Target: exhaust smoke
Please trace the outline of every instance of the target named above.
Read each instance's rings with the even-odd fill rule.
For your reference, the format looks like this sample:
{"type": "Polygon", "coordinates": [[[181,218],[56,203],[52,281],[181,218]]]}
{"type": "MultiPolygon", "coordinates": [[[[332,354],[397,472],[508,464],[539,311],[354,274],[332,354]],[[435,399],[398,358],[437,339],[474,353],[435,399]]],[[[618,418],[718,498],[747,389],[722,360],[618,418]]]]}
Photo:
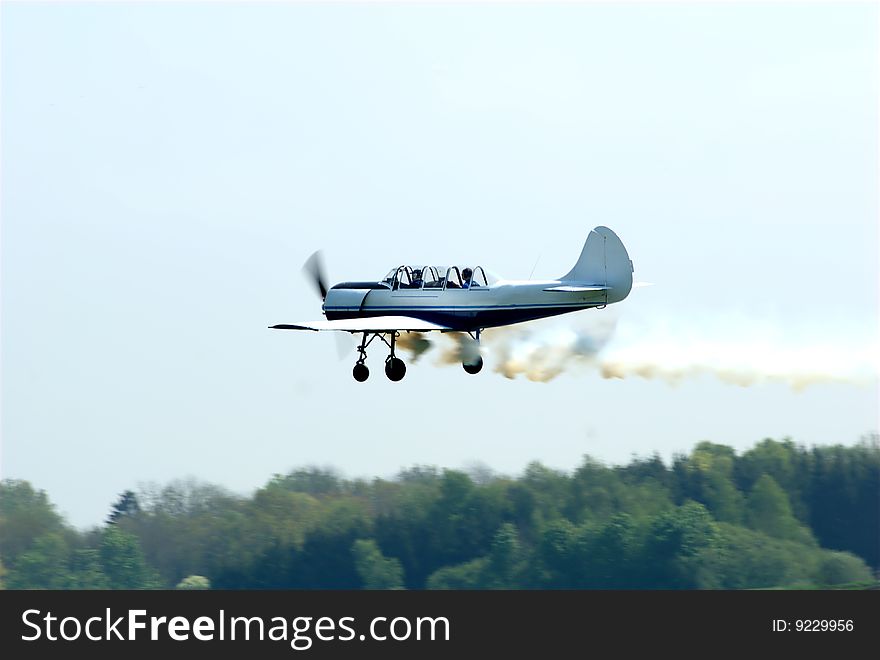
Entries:
{"type": "Polygon", "coordinates": [[[439,345],[437,364],[458,364],[481,351],[495,370],[511,380],[522,376],[536,382],[549,382],[564,372],[593,371],[608,379],[640,378],[661,380],[672,385],[694,378],[712,376],[723,382],[745,387],[767,382],[781,382],[798,391],[815,384],[825,383],[872,384],[880,373],[880,348],[875,338],[851,329],[827,329],[821,334],[785,331],[777,324],[742,318],[726,319],[722,321],[677,323],[652,321],[646,324],[619,322],[614,315],[605,315],[562,320],[550,319],[484,331],[479,348],[466,333],[444,333],[446,339],[430,341],[420,336],[417,348],[397,342],[418,357],[434,343],[439,345]]]}
{"type": "Polygon", "coordinates": [[[411,332],[401,332],[395,341],[396,349],[408,351],[413,363],[417,362],[421,355],[431,347],[431,341],[425,337],[423,333],[411,332]]]}

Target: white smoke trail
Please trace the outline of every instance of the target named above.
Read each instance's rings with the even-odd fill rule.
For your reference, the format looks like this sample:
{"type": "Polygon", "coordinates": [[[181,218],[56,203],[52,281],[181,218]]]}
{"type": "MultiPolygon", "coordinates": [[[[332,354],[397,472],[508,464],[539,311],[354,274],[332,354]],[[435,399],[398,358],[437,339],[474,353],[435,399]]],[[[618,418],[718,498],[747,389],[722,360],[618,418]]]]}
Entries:
{"type": "Polygon", "coordinates": [[[880,351],[876,340],[857,330],[823,328],[822,333],[783,330],[780,325],[768,322],[743,319],[728,319],[723,323],[694,323],[687,327],[676,327],[669,323],[641,327],[623,324],[614,338],[597,357],[596,366],[604,378],[624,378],[632,376],[661,379],[673,384],[694,376],[711,375],[727,383],[748,386],[764,382],[782,382],[797,391],[814,384],[834,382],[867,385],[876,380],[880,371],[880,351]]]}
{"type": "MultiPolygon", "coordinates": [[[[862,385],[874,384],[880,373],[880,349],[876,338],[859,331],[824,328],[822,334],[784,331],[780,324],[745,318],[728,318],[713,322],[689,320],[687,324],[618,322],[612,313],[589,314],[553,319],[484,331],[481,351],[490,357],[496,371],[511,379],[521,376],[536,382],[548,382],[564,372],[580,369],[596,370],[603,378],[630,378],[658,379],[674,385],[691,378],[709,375],[727,383],[748,386],[764,382],[782,382],[797,391],[814,384],[835,382],[862,385]]],[[[438,364],[459,364],[467,346],[466,335],[450,335],[455,341],[444,347],[438,358],[438,364]]]]}

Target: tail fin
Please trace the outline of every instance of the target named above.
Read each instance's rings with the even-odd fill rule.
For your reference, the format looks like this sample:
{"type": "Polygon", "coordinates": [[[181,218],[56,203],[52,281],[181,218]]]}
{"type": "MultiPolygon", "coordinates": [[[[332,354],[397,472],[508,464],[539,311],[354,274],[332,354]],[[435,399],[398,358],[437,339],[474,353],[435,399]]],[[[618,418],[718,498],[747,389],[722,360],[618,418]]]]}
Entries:
{"type": "Polygon", "coordinates": [[[616,302],[626,298],[632,287],[633,265],[623,244],[612,230],[603,226],[598,226],[592,230],[588,236],[580,256],[573,269],[559,280],[570,281],[606,286],[610,287],[608,302],[616,302]]]}

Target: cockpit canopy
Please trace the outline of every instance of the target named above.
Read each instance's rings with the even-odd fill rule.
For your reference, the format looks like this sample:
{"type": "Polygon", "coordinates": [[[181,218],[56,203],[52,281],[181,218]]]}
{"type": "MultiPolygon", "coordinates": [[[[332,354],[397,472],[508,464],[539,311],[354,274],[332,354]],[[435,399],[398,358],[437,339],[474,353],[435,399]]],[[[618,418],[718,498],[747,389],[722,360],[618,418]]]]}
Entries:
{"type": "Polygon", "coordinates": [[[438,290],[451,289],[485,288],[495,283],[499,278],[487,272],[480,266],[473,267],[463,266],[436,266],[404,265],[389,271],[383,281],[391,286],[392,290],[405,289],[438,290]]]}

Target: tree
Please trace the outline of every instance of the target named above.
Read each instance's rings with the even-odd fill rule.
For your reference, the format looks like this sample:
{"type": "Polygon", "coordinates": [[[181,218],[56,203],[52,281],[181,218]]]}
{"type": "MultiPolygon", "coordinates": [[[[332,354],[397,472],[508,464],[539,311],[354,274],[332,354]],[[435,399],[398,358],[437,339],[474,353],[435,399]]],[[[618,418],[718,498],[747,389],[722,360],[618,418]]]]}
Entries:
{"type": "Polygon", "coordinates": [[[705,505],[717,520],[725,522],[740,523],[742,519],[743,501],[742,495],[737,489],[733,480],[733,472],[735,461],[735,454],[733,448],[708,442],[700,442],[685,462],[686,481],[682,486],[683,500],[692,499],[705,505]]]}
{"type": "Polygon", "coordinates": [[[676,509],[660,515],[652,522],[644,548],[643,563],[647,572],[643,577],[642,587],[674,589],[714,586],[712,578],[704,573],[707,563],[718,546],[719,536],[718,527],[708,510],[701,503],[690,501],[676,509]]]}
{"type": "Polygon", "coordinates": [[[718,547],[714,554],[716,560],[714,564],[719,587],[729,589],[764,589],[772,587],[787,587],[799,584],[808,584],[818,565],[819,558],[815,549],[796,542],[777,538],[739,526],[719,523],[720,537],[718,547]]]}
{"type": "Polygon", "coordinates": [[[492,541],[488,565],[487,586],[494,588],[510,589],[522,586],[523,560],[523,550],[516,527],[510,523],[504,523],[499,528],[492,541]]]}
{"type": "Polygon", "coordinates": [[[638,554],[641,549],[638,531],[631,516],[621,513],[614,516],[590,535],[588,543],[585,548],[584,586],[588,588],[632,588],[640,586],[639,573],[641,567],[638,554]]]}
{"type": "Polygon", "coordinates": [[[67,543],[61,534],[51,532],[41,536],[34,541],[30,548],[18,557],[8,577],[7,586],[12,589],[62,589],[70,587],[70,579],[68,563],[69,548],[67,543]]]}
{"type": "Polygon", "coordinates": [[[484,557],[457,565],[440,568],[429,576],[425,587],[433,590],[456,589],[476,589],[485,588],[484,580],[488,559],[484,557]]]}
{"type": "Polygon", "coordinates": [[[190,575],[178,583],[175,588],[181,590],[206,590],[211,588],[210,581],[208,578],[198,575],[190,575]]]}
{"type": "Polygon", "coordinates": [[[342,493],[343,487],[342,480],[335,470],[312,467],[296,470],[283,477],[277,477],[273,481],[291,492],[301,492],[313,495],[337,495],[342,493]]]}
{"type": "Polygon", "coordinates": [[[572,582],[572,576],[577,572],[578,560],[576,551],[578,536],[578,530],[572,523],[564,519],[558,519],[548,524],[544,530],[540,541],[537,554],[540,567],[540,580],[543,585],[550,588],[570,588],[575,586],[572,582]]]}
{"type": "Polygon", "coordinates": [[[809,456],[805,450],[797,446],[790,440],[779,442],[769,439],[765,439],[743,454],[737,461],[735,468],[735,476],[738,487],[743,492],[749,493],[764,474],[771,476],[786,493],[795,516],[802,521],[808,520],[807,508],[804,499],[804,493],[808,485],[810,476],[810,463],[809,456]]]}
{"type": "Polygon", "coordinates": [[[465,473],[447,469],[443,474],[438,495],[431,503],[422,533],[431,544],[426,549],[430,557],[429,570],[435,570],[441,566],[461,563],[487,554],[494,534],[503,520],[505,504],[503,487],[492,485],[477,487],[465,473]]]}
{"type": "Polygon", "coordinates": [[[533,494],[533,507],[537,516],[542,520],[554,520],[562,517],[562,509],[570,498],[571,486],[571,479],[564,473],[547,467],[537,462],[530,462],[519,482],[533,494]]]}
{"type": "Polygon", "coordinates": [[[355,541],[369,536],[369,523],[362,504],[349,498],[340,498],[327,507],[321,519],[307,535],[301,549],[285,545],[273,550],[287,555],[286,572],[289,582],[277,585],[283,588],[321,589],[356,589],[363,585],[355,565],[353,547],[355,541]]]}
{"type": "Polygon", "coordinates": [[[823,547],[850,551],[865,559],[876,571],[880,570],[880,466],[880,445],[870,435],[855,447],[849,448],[841,446],[817,447],[812,450],[812,473],[807,496],[810,514],[810,527],[823,547]]]}
{"type": "Polygon", "coordinates": [[[404,584],[403,571],[400,561],[394,558],[385,558],[374,540],[362,539],[355,541],[352,551],[357,572],[363,583],[363,589],[402,589],[404,584]]]}
{"type": "Polygon", "coordinates": [[[122,530],[118,526],[112,525],[106,528],[102,536],[99,551],[99,557],[102,571],[107,577],[109,589],[142,589],[157,588],[159,584],[158,576],[145,562],[138,538],[132,534],[122,530]]]}
{"type": "Polygon", "coordinates": [[[61,517],[49,501],[45,491],[34,489],[28,481],[6,479],[0,482],[0,558],[8,569],[14,568],[17,557],[32,546],[37,539],[49,534],[64,534],[66,529],[61,517]]]}
{"type": "Polygon", "coordinates": [[[823,560],[817,572],[817,584],[825,586],[830,586],[851,583],[866,583],[872,580],[871,572],[862,560],[850,553],[838,552],[825,552],[823,560]]]}
{"type": "Polygon", "coordinates": [[[70,560],[70,580],[67,588],[84,590],[89,589],[105,589],[109,588],[108,580],[102,569],[99,551],[94,548],[80,548],[73,551],[70,560]]]}
{"type": "Polygon", "coordinates": [[[122,493],[117,501],[113,506],[107,520],[107,524],[116,524],[122,517],[137,515],[141,510],[137,497],[132,490],[127,490],[122,493]]]}
{"type": "Polygon", "coordinates": [[[787,495],[771,476],[765,474],[758,479],[748,497],[747,504],[747,522],[750,527],[771,536],[779,538],[793,540],[809,545],[817,545],[809,530],[802,526],[793,515],[787,495]]]}

